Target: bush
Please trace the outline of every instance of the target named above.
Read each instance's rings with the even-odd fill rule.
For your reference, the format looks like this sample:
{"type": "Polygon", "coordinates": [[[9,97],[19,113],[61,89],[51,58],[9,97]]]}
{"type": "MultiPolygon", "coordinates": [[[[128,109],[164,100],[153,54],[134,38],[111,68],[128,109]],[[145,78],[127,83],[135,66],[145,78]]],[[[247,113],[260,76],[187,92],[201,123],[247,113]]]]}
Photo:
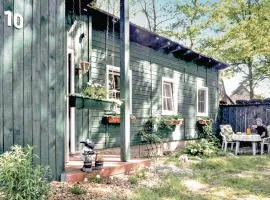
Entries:
{"type": "Polygon", "coordinates": [[[30,199],[28,200],[36,199],[40,200],[47,199],[50,190],[48,173],[50,168],[46,168],[39,166],[33,166],[32,159],[33,161],[33,147],[27,146],[24,148],[16,145],[12,147],[11,146],[11,150],[5,153],[0,156],[0,183],[1,189],[4,194],[4,199],[13,200],[21,200],[30,199]]]}
{"type": "Polygon", "coordinates": [[[214,142],[210,142],[205,139],[202,139],[197,142],[191,143],[186,147],[186,153],[190,155],[202,157],[209,157],[215,154],[217,151],[218,150],[214,142]]]}

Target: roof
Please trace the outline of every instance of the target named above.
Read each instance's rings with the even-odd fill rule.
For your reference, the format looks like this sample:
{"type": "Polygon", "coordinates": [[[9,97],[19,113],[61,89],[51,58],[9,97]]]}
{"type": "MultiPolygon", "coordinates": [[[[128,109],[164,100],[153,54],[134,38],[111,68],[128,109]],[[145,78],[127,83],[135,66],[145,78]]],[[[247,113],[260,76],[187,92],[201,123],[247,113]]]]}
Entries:
{"type": "MultiPolygon", "coordinates": [[[[151,48],[155,50],[162,50],[168,54],[173,54],[177,58],[190,62],[194,62],[198,65],[203,65],[209,68],[212,68],[218,70],[224,69],[228,67],[228,64],[219,61],[215,59],[196,52],[189,48],[183,45],[148,30],[132,23],[130,23],[130,41],[137,43],[143,46],[151,48]]],[[[92,20],[93,26],[97,29],[102,30],[106,30],[107,26],[107,19],[116,21],[114,27],[115,31],[119,32],[120,26],[119,18],[111,14],[101,10],[92,8],[89,4],[93,1],[91,0],[81,0],[81,6],[76,3],[73,8],[72,2],[79,2],[76,0],[66,0],[67,4],[66,5],[68,10],[71,11],[77,12],[81,9],[81,13],[93,16],[92,20]]],[[[112,30],[112,23],[109,24],[109,29],[112,30]]]]}
{"type": "Polygon", "coordinates": [[[242,85],[240,85],[234,90],[230,96],[230,97],[235,103],[238,100],[250,100],[250,93],[248,89],[241,84],[242,85]]]}

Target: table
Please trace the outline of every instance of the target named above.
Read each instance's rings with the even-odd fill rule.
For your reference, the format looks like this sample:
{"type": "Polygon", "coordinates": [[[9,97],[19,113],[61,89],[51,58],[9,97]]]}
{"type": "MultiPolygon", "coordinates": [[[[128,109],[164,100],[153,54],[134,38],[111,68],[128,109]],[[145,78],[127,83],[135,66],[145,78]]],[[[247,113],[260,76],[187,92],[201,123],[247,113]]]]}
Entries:
{"type": "Polygon", "coordinates": [[[252,147],[253,155],[256,155],[256,144],[257,142],[261,142],[261,138],[260,135],[256,134],[246,135],[245,133],[242,133],[238,134],[234,134],[233,136],[233,140],[237,141],[236,142],[235,156],[239,152],[240,142],[250,142],[252,143],[252,147]]]}

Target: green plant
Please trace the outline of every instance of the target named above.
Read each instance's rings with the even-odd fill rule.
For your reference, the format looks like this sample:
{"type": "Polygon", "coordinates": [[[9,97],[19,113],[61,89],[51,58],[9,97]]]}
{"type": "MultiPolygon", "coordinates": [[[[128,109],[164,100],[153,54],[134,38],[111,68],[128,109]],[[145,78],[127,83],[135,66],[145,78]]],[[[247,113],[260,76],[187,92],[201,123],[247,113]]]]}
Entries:
{"type": "Polygon", "coordinates": [[[146,171],[145,169],[141,169],[137,170],[133,173],[135,174],[130,175],[128,179],[130,182],[130,183],[135,185],[136,184],[140,181],[139,180],[145,179],[147,178],[146,171]]]}
{"type": "Polygon", "coordinates": [[[159,143],[163,141],[162,140],[157,134],[158,133],[152,132],[150,132],[150,133],[143,130],[139,132],[139,136],[141,137],[141,140],[151,144],[155,143],[159,143]]]}
{"type": "Polygon", "coordinates": [[[77,184],[73,185],[71,188],[70,187],[68,191],[72,193],[72,194],[79,195],[87,193],[86,192],[86,190],[77,184]]]}
{"type": "Polygon", "coordinates": [[[205,139],[201,139],[201,140],[191,143],[188,144],[185,151],[186,151],[187,154],[195,156],[204,157],[209,157],[215,154],[218,150],[214,142],[211,142],[205,139]]]}
{"type": "Polygon", "coordinates": [[[1,189],[4,194],[4,199],[11,200],[36,199],[42,200],[43,199],[47,199],[48,194],[50,190],[49,181],[49,168],[40,166],[34,166],[32,162],[34,156],[33,153],[33,148],[29,146],[23,148],[19,146],[15,145],[9,151],[5,153],[0,156],[0,183],[1,189]]]}
{"type": "Polygon", "coordinates": [[[96,99],[100,100],[108,98],[107,97],[107,91],[106,87],[102,86],[101,84],[93,83],[90,81],[89,81],[86,86],[83,90],[82,92],[84,96],[86,96],[92,99],[96,99]]]}
{"type": "Polygon", "coordinates": [[[209,141],[214,143],[217,147],[218,146],[220,145],[220,141],[217,137],[213,132],[212,126],[210,125],[205,125],[207,126],[203,126],[202,129],[203,137],[209,141]]]}

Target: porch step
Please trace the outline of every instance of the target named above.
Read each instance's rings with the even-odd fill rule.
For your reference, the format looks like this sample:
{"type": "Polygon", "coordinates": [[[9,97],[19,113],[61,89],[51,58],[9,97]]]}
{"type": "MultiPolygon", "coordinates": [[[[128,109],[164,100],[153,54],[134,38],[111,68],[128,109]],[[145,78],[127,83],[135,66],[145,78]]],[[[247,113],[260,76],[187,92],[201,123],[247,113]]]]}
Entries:
{"type": "Polygon", "coordinates": [[[135,160],[131,160],[128,162],[121,162],[119,156],[114,156],[111,155],[104,157],[104,166],[102,169],[98,170],[94,170],[88,173],[84,172],[81,171],[82,163],[83,165],[82,161],[72,161],[66,165],[66,171],[62,174],[61,179],[61,181],[70,182],[80,182],[84,181],[86,177],[90,176],[93,177],[93,176],[98,175],[105,177],[121,174],[127,174],[140,168],[147,167],[151,166],[151,161],[149,160],[141,160],[139,159],[135,160]]]}

